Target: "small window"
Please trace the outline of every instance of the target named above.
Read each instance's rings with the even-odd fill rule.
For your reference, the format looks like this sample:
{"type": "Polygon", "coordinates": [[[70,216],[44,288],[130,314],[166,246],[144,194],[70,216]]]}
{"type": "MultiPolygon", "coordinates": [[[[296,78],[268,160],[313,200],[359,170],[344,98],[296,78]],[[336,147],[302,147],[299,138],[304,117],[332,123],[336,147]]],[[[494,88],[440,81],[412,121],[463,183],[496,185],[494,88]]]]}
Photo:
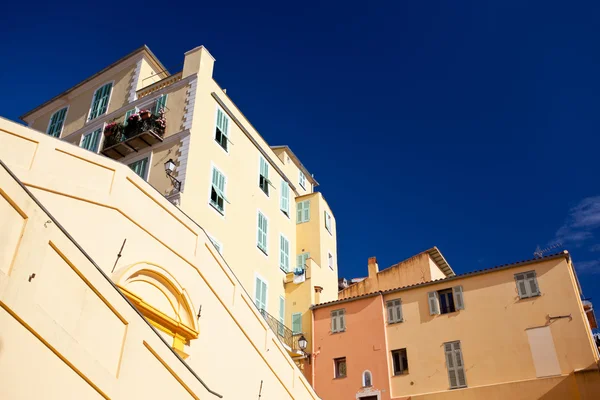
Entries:
{"type": "Polygon", "coordinates": [[[539,288],[535,271],[529,271],[523,273],[515,274],[515,279],[519,296],[521,299],[539,296],[541,294],[539,288]]]}
{"type": "Polygon", "coordinates": [[[214,208],[222,214],[224,214],[224,204],[228,201],[225,196],[226,179],[224,175],[217,169],[213,167],[212,176],[210,203],[214,208]]]}
{"type": "Polygon", "coordinates": [[[331,312],[331,321],[332,325],[331,332],[334,333],[341,332],[345,331],[345,309],[341,309],[339,310],[335,310],[331,312]]]}
{"type": "Polygon", "coordinates": [[[309,199],[301,202],[300,201],[297,205],[297,224],[307,222],[310,220],[310,203],[309,199]]]}
{"type": "Polygon", "coordinates": [[[306,269],[306,265],[307,261],[310,257],[310,253],[308,252],[304,253],[303,253],[297,256],[297,263],[296,267],[298,270],[302,270],[306,269]]]}
{"type": "Polygon", "coordinates": [[[57,111],[51,116],[47,132],[48,135],[59,138],[61,135],[65,120],[67,111],[67,106],[57,111]]]}
{"type": "Polygon", "coordinates": [[[268,287],[266,282],[258,276],[256,276],[255,283],[255,298],[256,306],[262,311],[266,311],[267,307],[267,295],[268,287]]]}
{"type": "Polygon", "coordinates": [[[304,189],[306,189],[306,177],[302,171],[300,169],[299,174],[299,185],[304,189]]]}
{"type": "Polygon", "coordinates": [[[229,117],[219,108],[217,108],[216,122],[215,135],[215,141],[226,151],[228,151],[229,129],[229,117]]]}
{"type": "Polygon", "coordinates": [[[108,108],[109,101],[112,87],[112,83],[109,83],[96,90],[93,97],[88,119],[88,121],[96,118],[106,113],[108,108]]]}
{"type": "Polygon", "coordinates": [[[134,162],[128,165],[137,175],[139,175],[142,179],[147,180],[148,168],[149,157],[146,157],[142,159],[134,162]]]}
{"type": "Polygon", "coordinates": [[[369,387],[373,386],[372,381],[372,376],[371,372],[367,370],[363,372],[363,383],[362,381],[363,387],[369,387]]]}
{"type": "Polygon", "coordinates": [[[347,376],[346,363],[346,359],[347,358],[343,357],[342,358],[338,358],[334,359],[334,377],[337,378],[344,378],[347,376]]]}
{"type": "Polygon", "coordinates": [[[290,192],[288,183],[282,179],[281,183],[281,187],[280,208],[281,210],[285,215],[289,217],[289,206],[290,192]]]}
{"type": "Polygon", "coordinates": [[[269,196],[269,185],[271,184],[268,177],[269,175],[269,166],[266,160],[262,157],[260,157],[259,178],[259,186],[264,193],[268,196],[269,196]]]}
{"type": "Polygon", "coordinates": [[[408,364],[407,353],[406,348],[402,349],[394,350],[392,352],[393,367],[394,371],[394,375],[403,375],[409,373],[408,364]]]}
{"type": "Polygon", "coordinates": [[[324,212],[325,218],[325,227],[330,234],[332,234],[332,216],[326,211],[324,212]]]}
{"type": "Polygon", "coordinates": [[[386,306],[388,315],[388,323],[392,324],[393,323],[403,322],[402,308],[401,299],[391,300],[386,302],[386,306]]]}
{"type": "Polygon", "coordinates": [[[284,236],[280,234],[280,269],[285,272],[289,272],[289,241],[284,236]]]}
{"type": "Polygon", "coordinates": [[[445,343],[444,348],[449,379],[449,383],[450,389],[466,387],[466,379],[460,341],[445,343]]]}
{"type": "Polygon", "coordinates": [[[98,129],[94,131],[83,135],[81,142],[81,147],[88,150],[96,153],[98,150],[101,134],[102,129],[98,129]]]}
{"type": "Polygon", "coordinates": [[[298,334],[302,333],[302,313],[293,313],[292,316],[292,328],[293,334],[298,334]]]}
{"type": "Polygon", "coordinates": [[[333,256],[329,251],[328,256],[328,265],[331,270],[334,270],[334,267],[333,256]]]}
{"type": "Polygon", "coordinates": [[[257,244],[258,248],[266,254],[267,254],[267,248],[268,226],[268,220],[259,210],[258,215],[258,225],[257,244]]]}
{"type": "Polygon", "coordinates": [[[464,299],[462,286],[455,286],[455,287],[438,291],[430,292],[428,294],[428,299],[430,311],[430,315],[435,315],[452,313],[458,310],[464,310],[464,299]]]}

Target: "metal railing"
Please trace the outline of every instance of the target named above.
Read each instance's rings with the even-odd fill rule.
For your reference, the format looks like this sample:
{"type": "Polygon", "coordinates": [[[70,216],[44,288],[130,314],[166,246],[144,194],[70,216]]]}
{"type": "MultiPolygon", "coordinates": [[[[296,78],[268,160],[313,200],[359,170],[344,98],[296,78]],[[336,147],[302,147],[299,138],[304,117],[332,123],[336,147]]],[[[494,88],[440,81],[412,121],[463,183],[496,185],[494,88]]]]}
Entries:
{"type": "Polygon", "coordinates": [[[283,344],[287,345],[291,349],[295,351],[297,350],[301,350],[298,343],[299,338],[302,336],[302,333],[295,333],[287,327],[276,318],[268,313],[262,308],[260,311],[269,326],[283,344]]]}

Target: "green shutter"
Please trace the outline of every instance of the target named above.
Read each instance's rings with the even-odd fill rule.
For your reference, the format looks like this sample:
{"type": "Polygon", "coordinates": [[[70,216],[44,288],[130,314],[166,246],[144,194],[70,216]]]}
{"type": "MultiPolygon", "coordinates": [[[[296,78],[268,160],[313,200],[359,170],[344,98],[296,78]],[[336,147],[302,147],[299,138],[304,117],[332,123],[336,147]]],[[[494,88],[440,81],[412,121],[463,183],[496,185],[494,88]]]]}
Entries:
{"type": "Polygon", "coordinates": [[[297,205],[297,223],[302,223],[303,210],[303,206],[304,206],[303,202],[299,202],[297,205]]]}
{"type": "Polygon", "coordinates": [[[262,294],[261,296],[262,288],[262,282],[259,277],[256,277],[255,286],[255,299],[256,305],[260,310],[261,308],[261,304],[262,294]]]}
{"type": "Polygon", "coordinates": [[[289,215],[289,187],[286,181],[282,180],[281,183],[281,192],[280,205],[280,209],[288,215],[289,215]]]}
{"type": "Polygon", "coordinates": [[[64,122],[66,115],[67,109],[66,107],[60,110],[59,110],[52,115],[50,121],[47,133],[48,134],[54,137],[59,137],[61,133],[64,122]]]}
{"type": "Polygon", "coordinates": [[[97,152],[99,143],[100,135],[102,129],[98,129],[90,133],[86,134],[85,134],[81,143],[81,147],[85,149],[89,150],[93,152],[97,152]]]}
{"type": "Polygon", "coordinates": [[[153,115],[158,115],[160,110],[161,109],[165,110],[166,108],[167,94],[164,94],[159,97],[156,102],[152,110],[153,115]]]}
{"type": "Polygon", "coordinates": [[[304,201],[304,205],[303,222],[307,222],[310,221],[310,202],[311,201],[308,200],[304,201]]]}
{"type": "Polygon", "coordinates": [[[130,110],[129,110],[125,113],[124,120],[124,125],[127,125],[128,118],[137,111],[136,110],[135,108],[130,110]]]}
{"type": "Polygon", "coordinates": [[[108,108],[108,104],[112,87],[112,83],[109,83],[96,90],[92,103],[92,106],[90,111],[89,120],[95,119],[99,116],[105,114],[108,108]]]}
{"type": "Polygon", "coordinates": [[[145,158],[137,161],[128,165],[135,173],[144,179],[146,179],[147,173],[148,159],[147,157],[145,158]]]}
{"type": "Polygon", "coordinates": [[[266,218],[263,214],[259,212],[258,215],[258,247],[266,253],[267,251],[267,239],[268,223],[266,218]]]}
{"type": "Polygon", "coordinates": [[[296,313],[292,314],[292,330],[294,334],[302,333],[302,313],[296,313]]]}
{"type": "Polygon", "coordinates": [[[217,109],[217,128],[220,130],[223,135],[228,136],[228,132],[229,120],[228,116],[220,109],[217,109]]]}
{"type": "Polygon", "coordinates": [[[285,273],[289,272],[289,241],[282,235],[280,235],[280,267],[285,273]]]}

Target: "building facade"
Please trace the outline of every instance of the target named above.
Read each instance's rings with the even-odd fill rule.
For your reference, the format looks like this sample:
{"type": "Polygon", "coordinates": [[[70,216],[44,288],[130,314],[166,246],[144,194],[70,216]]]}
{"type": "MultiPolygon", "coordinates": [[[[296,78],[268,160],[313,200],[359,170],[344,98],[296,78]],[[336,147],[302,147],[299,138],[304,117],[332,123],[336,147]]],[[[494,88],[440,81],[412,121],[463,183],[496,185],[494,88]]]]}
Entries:
{"type": "MultiPolygon", "coordinates": [[[[461,275],[453,274],[441,279],[408,283],[403,286],[359,294],[313,307],[314,321],[315,355],[313,365],[315,390],[323,400],[345,398],[369,400],[406,399],[418,400],[457,399],[595,399],[600,391],[599,355],[580,295],[580,289],[569,254],[565,253],[461,275]]],[[[376,261],[370,258],[369,269],[376,269],[376,261]]],[[[411,263],[414,272],[423,270],[416,263],[411,263]]],[[[380,286],[387,287],[392,283],[379,281],[380,286]]],[[[392,270],[388,276],[400,276],[392,270]]]]}
{"type": "Polygon", "coordinates": [[[313,190],[318,183],[288,146],[269,146],[220,86],[213,79],[214,59],[204,47],[195,48],[185,54],[182,72],[170,74],[152,52],[144,46],[79,84],[22,116],[29,127],[125,164],[193,219],[201,223],[215,245],[264,315],[303,368],[306,363],[296,341],[303,333],[311,349],[312,320],[309,308],[317,296],[321,302],[337,299],[337,251],[335,218],[323,195],[313,190]],[[167,174],[166,165],[170,159],[173,163],[167,174]]]}

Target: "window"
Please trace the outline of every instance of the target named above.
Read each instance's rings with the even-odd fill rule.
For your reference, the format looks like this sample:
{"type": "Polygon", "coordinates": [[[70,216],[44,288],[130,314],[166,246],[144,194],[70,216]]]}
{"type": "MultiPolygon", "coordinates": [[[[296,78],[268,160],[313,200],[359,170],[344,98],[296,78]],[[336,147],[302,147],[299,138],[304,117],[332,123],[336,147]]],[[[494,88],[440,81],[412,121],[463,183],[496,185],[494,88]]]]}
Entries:
{"type": "Polygon", "coordinates": [[[218,211],[222,214],[224,214],[224,203],[228,202],[225,196],[226,179],[224,175],[217,169],[213,166],[212,175],[212,182],[210,200],[210,204],[218,211]]]}
{"type": "Polygon", "coordinates": [[[304,189],[306,189],[306,177],[302,171],[300,169],[299,174],[299,185],[304,189]]]}
{"type": "Polygon", "coordinates": [[[63,127],[65,119],[66,119],[67,107],[59,110],[52,114],[47,131],[47,134],[54,137],[60,137],[63,127]]]}
{"type": "Polygon", "coordinates": [[[255,298],[256,306],[261,310],[267,310],[267,292],[268,290],[267,283],[257,275],[255,281],[255,298]]]}
{"type": "Polygon", "coordinates": [[[229,126],[229,117],[219,108],[217,108],[216,124],[215,135],[215,141],[226,151],[228,151],[229,126]]]}
{"type": "Polygon", "coordinates": [[[98,146],[100,141],[101,133],[102,129],[101,128],[91,132],[83,135],[80,146],[83,148],[93,152],[98,152],[98,146]]]}
{"type": "Polygon", "coordinates": [[[164,94],[159,97],[152,108],[151,111],[154,115],[158,115],[161,111],[161,109],[164,113],[166,107],[167,95],[168,94],[164,94]]]}
{"type": "Polygon", "coordinates": [[[284,236],[280,234],[280,269],[287,273],[287,272],[291,271],[289,269],[289,242],[284,236]]]}
{"type": "Polygon", "coordinates": [[[258,248],[266,254],[267,254],[267,243],[268,221],[267,219],[259,210],[258,215],[258,225],[257,244],[258,248]]]}
{"type": "Polygon", "coordinates": [[[332,327],[331,332],[334,333],[341,332],[345,331],[345,309],[341,309],[339,310],[335,310],[331,312],[331,319],[332,327]]]}
{"type": "Polygon", "coordinates": [[[334,377],[337,378],[345,378],[347,374],[346,367],[346,359],[347,358],[343,357],[342,358],[338,358],[334,359],[334,377]]]}
{"type": "Polygon", "coordinates": [[[330,234],[332,234],[332,216],[326,211],[324,212],[325,220],[325,227],[330,234]]]}
{"type": "Polygon", "coordinates": [[[280,296],[279,301],[279,320],[280,324],[278,324],[278,334],[283,337],[285,334],[285,319],[284,321],[285,315],[285,298],[282,296],[280,296]]]}
{"type": "Polygon", "coordinates": [[[535,271],[530,271],[522,273],[515,274],[515,279],[520,299],[539,296],[541,294],[539,288],[535,271]]]}
{"type": "Polygon", "coordinates": [[[311,201],[308,200],[300,202],[297,205],[297,223],[301,223],[308,222],[310,219],[310,202],[311,201]]]}
{"type": "Polygon", "coordinates": [[[222,254],[222,251],[223,247],[221,243],[213,237],[211,236],[209,236],[209,238],[211,242],[219,253],[222,254]]]}
{"type": "Polygon", "coordinates": [[[112,83],[108,83],[96,90],[93,97],[88,119],[88,121],[96,118],[106,113],[108,108],[109,101],[112,87],[112,83]]]}
{"type": "Polygon", "coordinates": [[[306,267],[307,260],[310,258],[310,253],[308,252],[304,253],[303,253],[297,256],[297,263],[296,268],[304,270],[306,267]]]}
{"type": "Polygon", "coordinates": [[[362,383],[363,387],[371,387],[372,385],[372,376],[371,372],[367,370],[368,371],[364,371],[363,374],[362,383]]]}
{"type": "Polygon", "coordinates": [[[261,156],[260,158],[259,175],[259,186],[264,193],[268,196],[269,194],[269,185],[271,184],[268,177],[269,173],[269,166],[266,160],[261,156]]]}
{"type": "Polygon", "coordinates": [[[125,113],[124,120],[123,122],[124,126],[127,126],[129,117],[137,112],[137,108],[136,108],[129,110],[125,113]]]}
{"type": "Polygon", "coordinates": [[[333,270],[334,269],[333,256],[329,251],[328,256],[328,265],[331,270],[333,270]]]}
{"type": "Polygon", "coordinates": [[[149,157],[146,157],[142,159],[134,162],[128,165],[137,175],[139,175],[142,179],[147,180],[148,168],[149,157]]]}
{"type": "Polygon", "coordinates": [[[391,300],[386,302],[386,305],[388,317],[388,322],[389,324],[401,322],[403,321],[402,309],[401,304],[401,299],[391,300]]]}
{"type": "Polygon", "coordinates": [[[292,328],[293,334],[298,334],[302,333],[302,313],[293,313],[292,316],[292,328]]]}
{"type": "Polygon", "coordinates": [[[456,388],[466,387],[466,380],[460,343],[460,341],[445,343],[444,348],[449,379],[449,384],[451,389],[456,388]]]}
{"type": "Polygon", "coordinates": [[[393,363],[394,375],[403,375],[409,373],[408,365],[407,352],[406,348],[402,349],[394,350],[392,352],[392,359],[393,363]]]}
{"type": "Polygon", "coordinates": [[[428,293],[428,299],[430,311],[430,315],[435,315],[451,313],[460,310],[464,310],[464,302],[462,286],[457,286],[452,288],[428,293]]]}
{"type": "Polygon", "coordinates": [[[283,213],[287,216],[289,217],[289,204],[290,192],[288,183],[282,179],[281,183],[280,208],[283,213]]]}

